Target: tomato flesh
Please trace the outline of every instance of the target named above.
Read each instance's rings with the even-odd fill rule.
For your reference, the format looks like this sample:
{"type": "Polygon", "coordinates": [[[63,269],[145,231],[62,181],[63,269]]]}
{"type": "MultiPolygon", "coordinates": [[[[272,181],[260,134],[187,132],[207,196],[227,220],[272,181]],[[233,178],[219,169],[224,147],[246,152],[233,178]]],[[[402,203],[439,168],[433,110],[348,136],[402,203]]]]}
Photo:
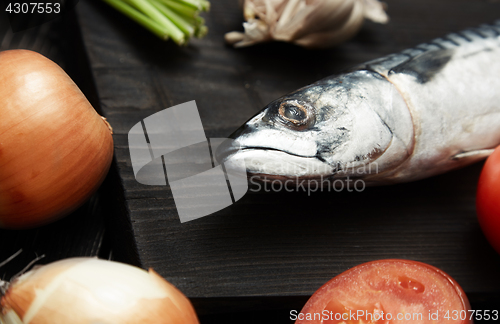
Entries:
{"type": "Polygon", "coordinates": [[[359,323],[361,319],[367,324],[380,324],[384,323],[383,314],[384,310],[379,303],[371,305],[352,305],[347,306],[334,299],[328,303],[325,309],[329,314],[324,318],[322,323],[327,324],[336,324],[338,323],[355,324],[359,323]]]}
{"type": "Polygon", "coordinates": [[[297,317],[296,324],[314,323],[335,324],[339,323],[346,324],[429,323],[465,324],[471,322],[468,318],[462,319],[454,315],[455,313],[466,312],[470,309],[469,303],[462,289],[450,276],[435,267],[419,262],[407,260],[390,259],[370,262],[355,267],[337,276],[325,284],[311,297],[297,317]]]}
{"type": "Polygon", "coordinates": [[[482,170],[478,184],[476,204],[477,210],[478,220],[485,236],[496,251],[500,254],[500,148],[499,146],[487,160],[482,170]]]}

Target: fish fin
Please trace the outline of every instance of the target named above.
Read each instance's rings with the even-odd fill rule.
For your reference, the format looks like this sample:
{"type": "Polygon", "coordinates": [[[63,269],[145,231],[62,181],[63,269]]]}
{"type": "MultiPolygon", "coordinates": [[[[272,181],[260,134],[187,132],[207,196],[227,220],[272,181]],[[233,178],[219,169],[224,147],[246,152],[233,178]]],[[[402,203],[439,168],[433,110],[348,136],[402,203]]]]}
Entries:
{"type": "Polygon", "coordinates": [[[445,49],[434,50],[430,50],[418,55],[403,63],[393,68],[389,71],[389,75],[396,73],[402,73],[412,75],[422,84],[427,82],[432,79],[434,75],[441,71],[450,60],[455,50],[443,48],[445,49]]]}
{"type": "Polygon", "coordinates": [[[451,157],[451,159],[455,160],[459,160],[463,161],[469,159],[475,160],[479,160],[487,157],[491,154],[493,153],[494,149],[481,149],[483,150],[478,150],[470,151],[459,153],[451,157]]]}

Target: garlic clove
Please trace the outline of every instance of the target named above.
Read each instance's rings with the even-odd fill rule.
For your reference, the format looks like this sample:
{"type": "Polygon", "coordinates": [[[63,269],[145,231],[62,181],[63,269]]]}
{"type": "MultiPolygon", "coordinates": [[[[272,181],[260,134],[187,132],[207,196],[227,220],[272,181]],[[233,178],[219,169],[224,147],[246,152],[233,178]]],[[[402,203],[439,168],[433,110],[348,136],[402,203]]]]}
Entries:
{"type": "Polygon", "coordinates": [[[305,8],[294,17],[293,21],[297,21],[296,25],[300,27],[288,41],[292,41],[303,37],[309,34],[320,32],[332,31],[336,30],[344,24],[350,16],[353,8],[357,1],[355,0],[331,0],[331,2],[319,1],[314,5],[312,4],[305,8]]]}
{"type": "Polygon", "coordinates": [[[301,38],[294,41],[295,44],[308,48],[327,48],[342,43],[355,35],[363,25],[363,7],[359,2],[355,2],[346,22],[338,29],[329,30],[321,32],[309,34],[301,38]]]}
{"type": "Polygon", "coordinates": [[[310,19],[308,22],[308,17],[313,13],[317,6],[306,6],[304,2],[299,2],[299,0],[295,0],[296,5],[292,0],[288,4],[295,4],[295,6],[287,6],[275,25],[272,29],[272,34],[274,39],[282,41],[291,41],[297,37],[297,34],[303,33],[303,32],[308,30],[310,23],[310,19]]]}
{"type": "Polygon", "coordinates": [[[364,2],[364,17],[374,22],[383,24],[388,23],[389,19],[389,18],[386,12],[385,13],[386,6],[385,4],[380,2],[376,0],[363,0],[364,2]]]}
{"type": "Polygon", "coordinates": [[[245,33],[236,32],[232,32],[225,34],[225,40],[230,44],[232,44],[236,47],[244,47],[256,44],[257,43],[266,41],[271,40],[271,35],[269,34],[268,27],[263,21],[256,19],[250,21],[243,24],[244,25],[245,33]]]}
{"type": "Polygon", "coordinates": [[[242,42],[245,38],[245,34],[240,32],[234,31],[225,34],[225,40],[227,44],[233,45],[239,42],[242,42]]]}
{"type": "Polygon", "coordinates": [[[291,42],[298,45],[311,48],[321,48],[335,45],[352,37],[361,27],[364,18],[380,23],[388,23],[388,17],[384,10],[384,4],[376,0],[244,0],[244,16],[246,21],[244,25],[245,32],[236,34],[232,32],[227,34],[225,38],[228,43],[238,48],[272,40],[291,42]]]}

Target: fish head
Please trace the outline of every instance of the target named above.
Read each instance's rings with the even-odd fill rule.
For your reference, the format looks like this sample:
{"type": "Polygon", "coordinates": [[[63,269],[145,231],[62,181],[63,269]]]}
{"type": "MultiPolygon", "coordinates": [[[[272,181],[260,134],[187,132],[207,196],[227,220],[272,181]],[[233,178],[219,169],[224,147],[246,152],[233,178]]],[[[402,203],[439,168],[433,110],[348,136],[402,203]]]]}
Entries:
{"type": "MultiPolygon", "coordinates": [[[[364,177],[383,171],[374,163],[392,147],[396,128],[391,129],[391,125],[396,123],[393,112],[394,97],[399,100],[397,104],[406,106],[401,97],[389,82],[380,76],[368,71],[359,71],[326,79],[296,91],[272,102],[230,136],[235,140],[231,145],[221,146],[216,155],[229,165],[244,165],[250,176],[266,180],[345,178],[349,176],[364,177]],[[371,166],[378,167],[372,170],[371,166]]],[[[384,161],[384,167],[388,167],[403,157],[388,156],[384,161]]],[[[404,124],[407,120],[399,121],[404,124]]]]}

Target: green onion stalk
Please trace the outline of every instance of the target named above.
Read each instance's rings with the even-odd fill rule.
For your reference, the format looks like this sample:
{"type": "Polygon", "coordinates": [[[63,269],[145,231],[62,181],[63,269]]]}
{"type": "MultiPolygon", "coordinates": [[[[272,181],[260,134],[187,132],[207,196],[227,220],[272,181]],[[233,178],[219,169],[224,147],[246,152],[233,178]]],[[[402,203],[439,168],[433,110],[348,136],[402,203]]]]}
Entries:
{"type": "Polygon", "coordinates": [[[208,30],[206,26],[203,18],[199,16],[199,12],[208,11],[210,7],[209,1],[205,0],[103,0],[114,8],[138,23],[162,39],[165,40],[171,39],[179,45],[185,45],[191,37],[195,37],[200,38],[206,35],[208,30]]]}

